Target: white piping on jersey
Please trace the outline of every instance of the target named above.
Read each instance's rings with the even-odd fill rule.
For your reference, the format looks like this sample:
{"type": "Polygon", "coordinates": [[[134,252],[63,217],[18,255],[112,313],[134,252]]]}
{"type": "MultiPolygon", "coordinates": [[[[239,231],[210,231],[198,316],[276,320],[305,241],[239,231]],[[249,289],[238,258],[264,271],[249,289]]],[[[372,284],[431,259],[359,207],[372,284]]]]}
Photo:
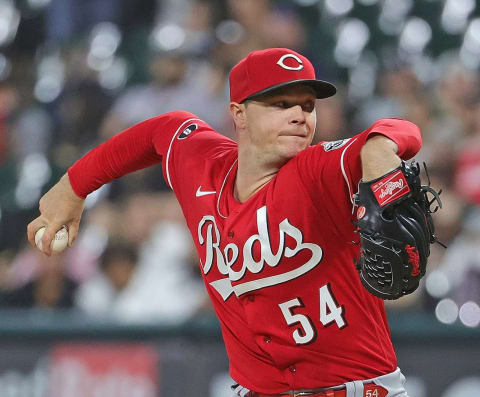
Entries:
{"type": "Polygon", "coordinates": [[[227,216],[223,216],[225,215],[221,214],[219,204],[220,206],[220,200],[225,184],[228,177],[234,166],[238,160],[238,158],[235,160],[230,168],[227,173],[224,179],[220,190],[218,195],[217,204],[217,211],[220,216],[225,219],[227,219],[227,216]]]}
{"type": "Polygon", "coordinates": [[[352,193],[352,189],[351,189],[349,181],[346,175],[344,164],[344,156],[347,149],[355,142],[357,138],[355,138],[346,146],[342,152],[341,159],[341,167],[342,173],[347,185],[349,193],[351,204],[352,202],[352,215],[354,211],[354,206],[355,206],[352,193]]]}
{"type": "Polygon", "coordinates": [[[173,143],[173,142],[181,128],[187,123],[188,123],[192,121],[202,121],[201,119],[197,118],[190,118],[192,119],[185,120],[178,128],[172,138],[168,149],[166,158],[165,162],[166,168],[167,180],[168,184],[173,191],[173,188],[170,177],[168,160],[169,162],[170,153],[173,143]]]}

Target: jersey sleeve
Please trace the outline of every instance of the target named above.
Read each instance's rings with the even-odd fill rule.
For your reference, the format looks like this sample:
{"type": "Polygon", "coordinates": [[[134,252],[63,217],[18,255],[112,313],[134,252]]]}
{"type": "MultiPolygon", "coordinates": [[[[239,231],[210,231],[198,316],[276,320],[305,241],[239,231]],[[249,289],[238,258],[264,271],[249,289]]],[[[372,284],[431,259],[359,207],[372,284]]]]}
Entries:
{"type": "Polygon", "coordinates": [[[78,196],[84,198],[90,193],[107,183],[126,174],[152,165],[161,162],[164,176],[169,185],[172,186],[172,172],[169,160],[172,151],[173,141],[182,134],[186,137],[193,132],[185,128],[190,125],[208,127],[204,122],[190,112],[176,111],[150,119],[135,125],[125,130],[93,149],[73,164],[68,170],[69,179],[73,189],[78,196]]]}
{"type": "Polygon", "coordinates": [[[414,123],[400,119],[389,118],[376,121],[371,127],[354,137],[343,140],[331,142],[321,142],[308,150],[301,160],[304,164],[299,166],[306,171],[301,173],[303,182],[312,196],[313,202],[321,202],[332,207],[332,211],[347,206],[352,212],[354,205],[353,196],[356,192],[362,176],[360,153],[362,147],[370,137],[377,135],[383,135],[393,140],[398,146],[398,154],[402,159],[407,160],[411,158],[420,150],[422,142],[419,128],[414,123]]]}

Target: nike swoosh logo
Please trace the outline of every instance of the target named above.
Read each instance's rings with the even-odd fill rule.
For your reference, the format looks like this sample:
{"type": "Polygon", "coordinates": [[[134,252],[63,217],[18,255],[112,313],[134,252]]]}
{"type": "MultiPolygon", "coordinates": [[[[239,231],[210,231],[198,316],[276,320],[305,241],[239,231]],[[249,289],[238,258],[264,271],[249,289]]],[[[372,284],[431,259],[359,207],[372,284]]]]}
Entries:
{"type": "Polygon", "coordinates": [[[214,194],[217,192],[215,191],[203,191],[201,190],[201,186],[199,186],[196,192],[196,197],[199,197],[207,195],[214,194]]]}

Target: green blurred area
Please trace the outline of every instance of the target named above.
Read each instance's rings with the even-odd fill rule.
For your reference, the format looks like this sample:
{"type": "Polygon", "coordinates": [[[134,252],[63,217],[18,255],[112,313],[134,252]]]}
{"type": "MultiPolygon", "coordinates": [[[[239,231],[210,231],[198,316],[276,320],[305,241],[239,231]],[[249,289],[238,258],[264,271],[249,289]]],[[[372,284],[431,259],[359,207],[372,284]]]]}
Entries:
{"type": "MultiPolygon", "coordinates": [[[[2,309],[0,313],[0,337],[3,341],[22,339],[34,340],[49,339],[59,340],[78,339],[116,339],[139,340],[175,337],[217,339],[221,342],[221,334],[218,321],[213,312],[205,313],[200,316],[196,316],[182,323],[159,323],[143,324],[139,323],[127,324],[103,317],[94,318],[73,310],[44,310],[39,309],[25,310],[8,310],[2,309]]],[[[388,314],[392,337],[396,342],[433,343],[437,342],[459,344],[465,343],[480,346],[480,334],[477,329],[456,324],[448,325],[440,323],[433,314],[409,311],[395,311],[388,314]]]]}

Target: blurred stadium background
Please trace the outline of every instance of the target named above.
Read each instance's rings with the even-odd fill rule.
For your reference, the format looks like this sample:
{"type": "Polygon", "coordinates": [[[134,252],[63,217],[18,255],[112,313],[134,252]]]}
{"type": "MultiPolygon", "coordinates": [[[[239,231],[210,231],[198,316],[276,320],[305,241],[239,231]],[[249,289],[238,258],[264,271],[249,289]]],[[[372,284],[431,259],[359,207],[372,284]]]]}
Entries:
{"type": "Polygon", "coordinates": [[[318,77],[336,82],[340,94],[318,103],[318,138],[329,141],[348,137],[368,127],[378,117],[404,117],[420,125],[425,143],[416,160],[428,162],[432,185],[443,190],[444,209],[436,215],[437,235],[449,248],[433,247],[428,274],[417,293],[388,305],[392,334],[411,397],[479,397],[480,389],[480,6],[470,0],[0,0],[0,397],[132,396],[136,397],[187,396],[227,397],[230,382],[219,330],[202,287],[195,255],[178,207],[164,183],[159,166],[120,179],[89,196],[81,232],[74,248],[48,259],[26,245],[25,227],[37,214],[38,200],[77,158],[89,149],[138,121],[179,108],[196,113],[227,136],[234,136],[227,111],[228,93],[227,73],[236,62],[253,49],[286,46],[302,52],[314,61],[318,77]]]}

